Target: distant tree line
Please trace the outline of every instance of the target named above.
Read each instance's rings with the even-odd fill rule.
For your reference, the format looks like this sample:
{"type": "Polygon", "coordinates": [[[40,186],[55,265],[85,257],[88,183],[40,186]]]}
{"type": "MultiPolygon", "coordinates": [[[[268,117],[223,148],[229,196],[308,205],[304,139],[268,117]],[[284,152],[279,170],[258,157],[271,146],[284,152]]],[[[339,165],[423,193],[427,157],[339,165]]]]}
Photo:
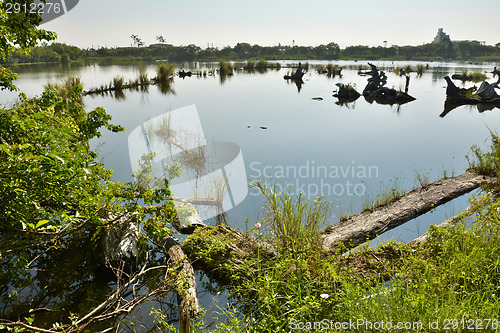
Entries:
{"type": "Polygon", "coordinates": [[[429,60],[500,61],[500,42],[494,46],[465,41],[455,42],[446,39],[439,43],[431,43],[418,46],[393,46],[389,47],[349,46],[342,49],[334,42],[317,46],[268,46],[252,45],[248,43],[238,43],[234,47],[228,46],[221,48],[208,47],[204,49],[193,44],[181,46],[156,45],[152,47],[132,47],[84,49],[59,43],[38,46],[28,55],[21,52],[14,52],[3,63],[67,62],[74,61],[117,59],[150,61],[159,60],[167,60],[172,62],[189,61],[204,61],[217,60],[221,58],[228,60],[264,59],[269,60],[293,59],[330,60],[348,59],[367,60],[429,60]]]}

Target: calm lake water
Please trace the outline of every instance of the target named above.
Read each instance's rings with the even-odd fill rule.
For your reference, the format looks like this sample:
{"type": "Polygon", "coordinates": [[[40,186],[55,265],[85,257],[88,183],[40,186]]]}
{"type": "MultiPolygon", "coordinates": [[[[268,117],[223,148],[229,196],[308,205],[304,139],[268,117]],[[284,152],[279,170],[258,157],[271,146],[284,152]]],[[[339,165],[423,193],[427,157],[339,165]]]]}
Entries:
{"type": "MultiPolygon", "coordinates": [[[[84,103],[87,111],[100,106],[113,116],[112,122],[124,126],[127,131],[117,134],[103,131],[103,137],[92,142],[105,166],[114,170],[113,179],[121,181],[133,181],[129,137],[132,132],[149,121],[170,111],[190,106],[195,110],[193,122],[201,126],[205,142],[229,142],[239,147],[248,184],[253,180],[260,180],[311,199],[321,195],[333,203],[328,224],[334,224],[340,215],[360,212],[365,204],[383,192],[394,188],[402,193],[419,185],[417,178],[428,177],[431,182],[447,175],[460,175],[468,166],[466,156],[474,144],[487,149],[489,145],[489,130],[500,131],[500,109],[481,112],[475,107],[461,106],[441,117],[444,107],[446,83],[442,77],[460,72],[465,66],[471,71],[491,72],[496,64],[429,63],[429,69],[421,76],[411,73],[409,92],[417,100],[400,106],[369,103],[363,97],[342,107],[332,95],[337,83],[353,83],[361,93],[368,77],[357,75],[359,64],[368,70],[367,62],[330,62],[345,67],[341,76],[330,78],[315,71],[313,67],[327,62],[312,61],[301,88],[282,78],[298,62],[284,61],[282,69],[251,73],[239,71],[223,80],[218,76],[175,78],[169,93],[163,93],[157,86],[150,86],[146,92],[126,91],[120,100],[109,95],[85,96],[84,103]]],[[[46,82],[54,82],[68,75],[79,75],[86,90],[106,84],[119,74],[127,80],[135,80],[143,71],[151,78],[155,76],[156,64],[114,66],[73,66],[65,68],[58,66],[21,67],[15,69],[20,74],[16,85],[29,96],[40,95],[46,82]]],[[[431,223],[440,223],[468,206],[466,195],[381,236],[379,240],[394,239],[406,242],[423,234],[431,223]]],[[[248,188],[248,193],[241,202],[232,202],[236,206],[225,213],[229,226],[244,230],[252,228],[264,215],[263,204],[266,199],[253,188],[248,188]]],[[[388,87],[404,88],[404,79],[392,72],[396,66],[416,65],[423,62],[373,62],[388,74],[388,87]]],[[[206,291],[202,296],[202,306],[208,308],[207,319],[217,311],[217,304],[223,307],[227,299],[206,291]]],[[[0,103],[10,105],[15,101],[17,93],[1,92],[0,103]]],[[[181,64],[185,70],[210,69],[214,64],[187,64],[181,64]]],[[[139,311],[134,315],[147,317],[150,307],[139,311]]],[[[207,223],[216,223],[212,217],[207,223]]]]}
{"type": "MultiPolygon", "coordinates": [[[[394,188],[400,191],[408,191],[418,185],[418,175],[433,181],[445,175],[460,175],[468,166],[466,157],[472,145],[487,147],[489,143],[489,129],[499,130],[500,110],[480,112],[476,107],[462,106],[441,117],[444,108],[445,86],[444,76],[460,72],[465,67],[472,71],[490,72],[495,64],[428,63],[429,69],[421,76],[411,73],[409,92],[417,100],[403,105],[383,105],[368,102],[362,97],[352,103],[340,106],[332,95],[337,83],[353,83],[361,93],[368,77],[358,75],[357,67],[362,64],[367,71],[367,62],[330,62],[345,67],[341,76],[330,78],[315,71],[314,66],[330,63],[313,61],[300,90],[294,83],[283,78],[297,62],[282,61],[283,69],[269,70],[262,74],[237,71],[222,82],[219,76],[175,78],[171,92],[166,94],[153,85],[146,92],[126,91],[121,99],[97,95],[84,97],[84,103],[87,110],[102,106],[113,116],[113,122],[125,127],[126,131],[118,134],[104,132],[102,138],[93,142],[102,162],[109,168],[114,170],[113,178],[122,181],[133,181],[129,152],[128,137],[134,129],[155,117],[186,106],[194,106],[198,116],[206,142],[230,142],[240,147],[248,180],[262,180],[294,193],[301,193],[309,200],[321,195],[333,203],[328,223],[333,225],[342,214],[359,212],[365,204],[383,192],[394,188]]],[[[150,77],[155,76],[156,64],[121,66],[91,66],[19,68],[20,77],[17,83],[21,90],[33,95],[41,93],[43,84],[56,81],[70,74],[81,76],[85,90],[105,84],[119,74],[127,80],[136,79],[142,71],[150,77]]],[[[463,197],[379,237],[408,241],[424,233],[430,223],[439,223],[467,206],[467,198],[463,197]]],[[[234,208],[226,212],[229,225],[241,229],[251,228],[264,214],[262,207],[264,199],[255,188],[249,188],[247,197],[234,208]]],[[[388,87],[404,88],[404,79],[392,72],[395,67],[409,65],[414,67],[421,62],[373,62],[388,74],[388,87]]],[[[177,64],[186,70],[211,69],[215,64],[186,64],[177,64]]],[[[3,93],[0,101],[7,104],[15,99],[16,93],[3,93]]]]}

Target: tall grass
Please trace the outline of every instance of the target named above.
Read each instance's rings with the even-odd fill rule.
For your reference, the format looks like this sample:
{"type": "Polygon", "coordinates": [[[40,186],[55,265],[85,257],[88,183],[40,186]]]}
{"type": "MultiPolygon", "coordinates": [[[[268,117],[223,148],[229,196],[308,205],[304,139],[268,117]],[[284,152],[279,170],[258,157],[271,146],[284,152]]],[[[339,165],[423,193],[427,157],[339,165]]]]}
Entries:
{"type": "MultiPolygon", "coordinates": [[[[498,331],[500,307],[500,199],[485,196],[472,200],[471,207],[475,207],[475,220],[472,224],[461,221],[451,228],[429,227],[427,238],[421,244],[411,245],[390,240],[377,248],[365,246],[343,255],[339,253],[327,253],[318,246],[318,224],[326,215],[327,208],[321,198],[311,203],[289,193],[279,193],[275,187],[269,187],[256,183],[267,199],[265,220],[272,231],[267,235],[254,227],[251,231],[260,241],[277,244],[278,255],[271,258],[253,256],[243,261],[242,271],[252,270],[253,274],[231,289],[241,305],[239,315],[229,314],[229,322],[216,328],[217,331],[246,332],[338,331],[373,332],[412,332],[471,331],[475,328],[488,332],[498,331]],[[348,323],[354,321],[357,325],[343,330],[330,325],[334,323],[348,323]],[[396,330],[399,322],[404,325],[396,330]],[[385,328],[379,329],[382,322],[385,328]]],[[[492,150],[486,153],[473,149],[475,159],[470,162],[473,169],[488,175],[497,175],[500,169],[500,141],[497,134],[492,133],[492,150]]],[[[225,243],[205,242],[216,248],[226,249],[231,239],[225,243]]],[[[220,261],[220,252],[214,251],[214,257],[220,261]]]]}
{"type": "Polygon", "coordinates": [[[422,76],[424,72],[425,72],[428,67],[428,66],[429,65],[425,66],[422,64],[418,64],[417,67],[417,74],[418,76],[422,76]]]}
{"type": "Polygon", "coordinates": [[[243,69],[250,72],[251,72],[255,70],[255,62],[251,60],[249,60],[244,64],[243,69]]]}
{"type": "Polygon", "coordinates": [[[500,175],[500,139],[497,133],[490,130],[491,140],[490,151],[484,152],[476,145],[471,148],[472,156],[467,155],[466,157],[468,161],[471,170],[475,171],[477,173],[482,175],[495,177],[500,175]]]}
{"type": "Polygon", "coordinates": [[[139,78],[139,82],[141,85],[145,85],[149,83],[148,74],[146,73],[140,73],[139,78]]]}
{"type": "Polygon", "coordinates": [[[220,59],[219,62],[219,66],[220,74],[223,75],[232,75],[234,70],[234,68],[232,64],[223,59],[220,59]]]}
{"type": "Polygon", "coordinates": [[[487,79],[489,77],[483,73],[479,72],[475,72],[469,73],[469,72],[468,68],[462,68],[461,74],[462,78],[462,80],[467,81],[471,81],[477,83],[477,82],[481,82],[487,79]]]}
{"type": "Polygon", "coordinates": [[[165,82],[169,80],[169,79],[173,77],[175,69],[175,63],[163,62],[158,66],[157,71],[157,75],[156,79],[161,82],[165,82]]]}
{"type": "Polygon", "coordinates": [[[329,209],[329,202],[320,197],[312,202],[308,202],[300,193],[297,197],[290,192],[280,193],[276,186],[268,186],[255,181],[254,186],[258,187],[267,199],[266,206],[266,214],[263,220],[271,229],[273,236],[272,240],[278,252],[286,252],[307,249],[315,246],[319,246],[319,239],[318,234],[328,215],[329,209]]]}
{"type": "Polygon", "coordinates": [[[114,90],[122,90],[124,87],[124,77],[120,76],[115,76],[117,77],[114,77],[112,82],[110,86],[112,86],[114,90]]]}
{"type": "Polygon", "coordinates": [[[49,82],[43,86],[44,90],[51,89],[56,89],[61,97],[66,101],[68,97],[68,93],[75,88],[80,86],[81,88],[82,84],[81,77],[77,76],[68,76],[64,78],[58,83],[49,82]]]}
{"type": "Polygon", "coordinates": [[[320,65],[316,67],[316,70],[318,74],[326,73],[327,71],[326,67],[324,65],[320,65]]]}

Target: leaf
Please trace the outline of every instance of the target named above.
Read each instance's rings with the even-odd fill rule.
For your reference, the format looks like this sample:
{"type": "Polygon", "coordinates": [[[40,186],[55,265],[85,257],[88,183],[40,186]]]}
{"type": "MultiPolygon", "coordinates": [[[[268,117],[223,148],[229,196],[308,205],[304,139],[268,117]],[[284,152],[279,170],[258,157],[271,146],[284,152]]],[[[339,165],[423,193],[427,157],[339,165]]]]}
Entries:
{"type": "Polygon", "coordinates": [[[4,144],[0,144],[0,148],[10,156],[12,156],[12,153],[11,153],[9,148],[5,145],[4,144]]]}
{"type": "Polygon", "coordinates": [[[35,229],[39,229],[42,226],[48,223],[50,221],[46,220],[42,220],[40,221],[35,225],[35,229]]]}

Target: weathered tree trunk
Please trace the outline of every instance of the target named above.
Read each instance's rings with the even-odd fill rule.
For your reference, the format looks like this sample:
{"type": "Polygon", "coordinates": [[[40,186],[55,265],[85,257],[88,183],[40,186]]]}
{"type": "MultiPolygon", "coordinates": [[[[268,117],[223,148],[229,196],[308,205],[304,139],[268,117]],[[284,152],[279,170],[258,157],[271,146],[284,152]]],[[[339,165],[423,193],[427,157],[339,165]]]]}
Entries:
{"type": "Polygon", "coordinates": [[[339,248],[340,243],[343,243],[346,249],[355,247],[382,234],[387,231],[396,227],[427,212],[436,207],[473,190],[479,187],[481,183],[489,181],[486,177],[477,175],[470,172],[467,172],[459,176],[453,178],[441,179],[425,187],[417,189],[403,196],[393,203],[364,212],[354,216],[347,220],[338,223],[325,229],[321,236],[322,240],[322,244],[332,251],[339,248]]]}
{"type": "Polygon", "coordinates": [[[182,333],[191,333],[190,322],[191,317],[198,315],[200,310],[197,294],[195,277],[193,267],[185,255],[180,245],[171,237],[168,237],[165,244],[166,250],[169,257],[169,267],[178,267],[180,264],[180,270],[178,274],[178,280],[176,284],[179,311],[180,331],[182,333]]]}

